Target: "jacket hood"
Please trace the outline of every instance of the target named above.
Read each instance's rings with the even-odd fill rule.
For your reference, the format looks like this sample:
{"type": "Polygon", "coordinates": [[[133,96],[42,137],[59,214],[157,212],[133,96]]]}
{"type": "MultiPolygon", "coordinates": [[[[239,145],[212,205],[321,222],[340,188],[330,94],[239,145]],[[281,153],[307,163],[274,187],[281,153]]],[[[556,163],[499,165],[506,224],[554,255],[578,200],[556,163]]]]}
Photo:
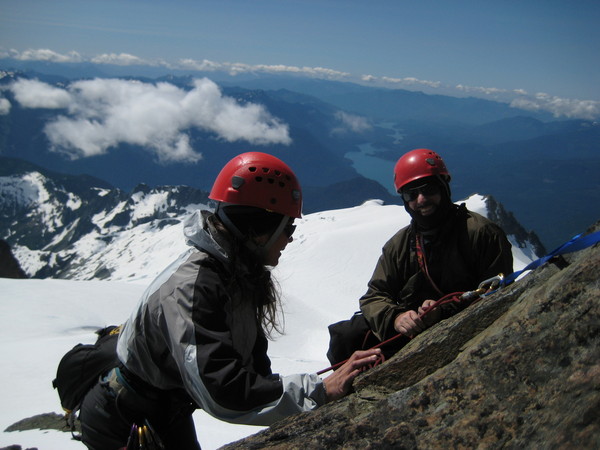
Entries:
{"type": "Polygon", "coordinates": [[[225,263],[229,263],[230,246],[226,240],[220,236],[217,230],[209,223],[208,219],[213,213],[207,210],[197,210],[185,219],[183,224],[184,228],[183,230],[188,244],[197,248],[211,255],[225,263]]]}

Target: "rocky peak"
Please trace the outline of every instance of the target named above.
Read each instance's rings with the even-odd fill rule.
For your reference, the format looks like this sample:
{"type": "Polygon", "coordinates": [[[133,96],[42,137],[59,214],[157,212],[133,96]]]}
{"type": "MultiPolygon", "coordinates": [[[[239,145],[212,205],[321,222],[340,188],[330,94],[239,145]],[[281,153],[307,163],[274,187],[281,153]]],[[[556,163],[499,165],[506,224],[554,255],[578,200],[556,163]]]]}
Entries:
{"type": "Polygon", "coordinates": [[[490,219],[497,224],[509,235],[513,236],[521,248],[527,245],[531,246],[537,255],[544,255],[546,251],[538,236],[533,231],[526,231],[524,227],[517,221],[512,212],[506,211],[502,204],[497,201],[493,196],[489,195],[484,197],[485,199],[490,219]]]}

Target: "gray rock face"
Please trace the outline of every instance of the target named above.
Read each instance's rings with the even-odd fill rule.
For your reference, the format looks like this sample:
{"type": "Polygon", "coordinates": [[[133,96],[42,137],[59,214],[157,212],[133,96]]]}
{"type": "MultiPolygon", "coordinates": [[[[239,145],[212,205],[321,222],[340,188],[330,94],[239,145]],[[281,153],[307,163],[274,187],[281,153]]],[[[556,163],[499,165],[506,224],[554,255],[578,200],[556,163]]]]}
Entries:
{"type": "Polygon", "coordinates": [[[367,372],[355,381],[355,393],[312,412],[290,417],[255,435],[224,447],[230,449],[267,448],[271,447],[284,449],[313,448],[379,449],[388,448],[600,448],[600,244],[545,265],[523,279],[481,300],[453,318],[439,323],[414,339],[391,359],[367,372]]]}
{"type": "Polygon", "coordinates": [[[6,241],[0,239],[0,277],[5,278],[16,278],[18,279],[27,278],[25,273],[20,266],[18,261],[15,258],[10,247],[6,241]]]}

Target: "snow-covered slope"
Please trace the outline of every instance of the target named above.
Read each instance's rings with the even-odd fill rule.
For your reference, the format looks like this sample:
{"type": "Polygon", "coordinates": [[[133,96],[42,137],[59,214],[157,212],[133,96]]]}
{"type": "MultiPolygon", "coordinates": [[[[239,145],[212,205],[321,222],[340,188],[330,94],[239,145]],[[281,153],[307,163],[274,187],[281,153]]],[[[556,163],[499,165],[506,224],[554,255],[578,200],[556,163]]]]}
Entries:
{"type": "MultiPolygon", "coordinates": [[[[109,278],[113,281],[35,280],[16,280],[0,279],[0,349],[4,362],[0,377],[0,430],[23,418],[46,412],[60,412],[58,397],[51,384],[60,357],[77,342],[93,342],[95,329],[124,321],[129,315],[149,281],[185,247],[179,219],[163,226],[153,226],[152,221],[133,227],[115,230],[106,236],[107,244],[92,251],[82,249],[95,235],[79,240],[79,255],[93,254],[93,263],[113,268],[109,278]]],[[[409,221],[403,207],[382,205],[380,201],[371,201],[357,207],[311,214],[299,220],[294,240],[286,249],[274,274],[280,282],[285,313],[285,334],[272,343],[269,351],[274,371],[281,373],[314,372],[329,366],[325,355],[329,339],[326,325],[347,318],[358,309],[358,298],[363,294],[384,242],[409,221]]],[[[198,410],[195,415],[199,438],[203,449],[212,449],[258,431],[260,427],[238,426],[218,421],[198,410]]],[[[82,449],[82,444],[71,440],[68,433],[48,431],[0,433],[0,447],[12,444],[51,450],[82,449]]],[[[529,245],[520,247],[512,237],[516,271],[525,266],[535,255],[529,245]]],[[[465,201],[470,209],[487,215],[487,200],[480,196],[473,196],[465,201]]]]}

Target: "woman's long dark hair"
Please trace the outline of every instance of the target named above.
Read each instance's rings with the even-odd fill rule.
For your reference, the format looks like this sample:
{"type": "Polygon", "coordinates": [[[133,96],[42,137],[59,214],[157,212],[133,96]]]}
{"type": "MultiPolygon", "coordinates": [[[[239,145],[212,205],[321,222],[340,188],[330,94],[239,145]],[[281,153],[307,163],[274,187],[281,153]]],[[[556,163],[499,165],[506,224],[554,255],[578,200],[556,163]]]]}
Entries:
{"type": "MultiPolygon", "coordinates": [[[[263,256],[252,250],[242,241],[233,235],[216,215],[209,216],[209,222],[216,228],[220,235],[228,240],[230,247],[229,255],[232,265],[232,271],[230,279],[230,285],[243,291],[254,293],[248,296],[252,300],[256,316],[256,320],[267,338],[272,338],[275,332],[282,334],[283,330],[280,302],[280,294],[279,287],[273,278],[270,270],[264,263],[263,256]]],[[[237,218],[235,214],[228,214],[229,217],[249,240],[265,233],[265,227],[269,228],[272,233],[278,225],[268,225],[281,221],[281,215],[261,210],[254,214],[244,214],[237,218]]]]}

